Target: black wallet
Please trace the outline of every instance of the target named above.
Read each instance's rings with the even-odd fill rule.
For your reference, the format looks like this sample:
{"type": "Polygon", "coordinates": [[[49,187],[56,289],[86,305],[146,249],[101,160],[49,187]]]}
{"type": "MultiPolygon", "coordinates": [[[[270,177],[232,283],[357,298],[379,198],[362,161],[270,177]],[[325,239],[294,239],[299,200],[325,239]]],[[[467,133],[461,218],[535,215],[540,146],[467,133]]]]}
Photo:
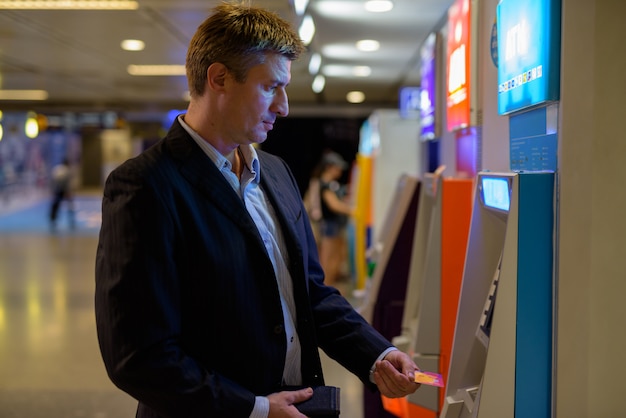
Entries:
{"type": "Polygon", "coordinates": [[[317,386],[312,388],[314,392],[312,397],[305,401],[294,405],[300,412],[308,417],[315,418],[331,418],[338,417],[340,413],[340,388],[332,386],[317,386]]]}

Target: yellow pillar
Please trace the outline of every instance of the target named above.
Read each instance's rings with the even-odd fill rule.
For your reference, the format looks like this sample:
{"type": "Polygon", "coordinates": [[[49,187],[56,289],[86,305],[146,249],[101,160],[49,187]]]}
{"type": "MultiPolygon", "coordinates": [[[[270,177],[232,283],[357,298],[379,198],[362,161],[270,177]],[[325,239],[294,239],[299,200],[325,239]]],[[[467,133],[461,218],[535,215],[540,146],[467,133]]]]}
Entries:
{"type": "Polygon", "coordinates": [[[371,217],[372,213],[371,206],[371,190],[372,158],[361,154],[357,154],[358,182],[356,201],[356,208],[354,216],[355,230],[355,249],[354,254],[355,260],[356,290],[364,290],[368,274],[368,269],[366,253],[367,247],[367,233],[371,223],[371,217]]]}

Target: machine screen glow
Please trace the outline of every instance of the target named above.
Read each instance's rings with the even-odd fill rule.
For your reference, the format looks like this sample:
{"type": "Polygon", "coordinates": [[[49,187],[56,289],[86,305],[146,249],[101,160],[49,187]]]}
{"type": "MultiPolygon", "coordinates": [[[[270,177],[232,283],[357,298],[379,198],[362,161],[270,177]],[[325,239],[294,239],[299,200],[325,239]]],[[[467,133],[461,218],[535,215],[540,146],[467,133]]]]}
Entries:
{"type": "Polygon", "coordinates": [[[505,211],[509,211],[510,203],[509,188],[508,181],[503,178],[493,178],[485,177],[481,179],[483,203],[486,206],[505,211]]]}

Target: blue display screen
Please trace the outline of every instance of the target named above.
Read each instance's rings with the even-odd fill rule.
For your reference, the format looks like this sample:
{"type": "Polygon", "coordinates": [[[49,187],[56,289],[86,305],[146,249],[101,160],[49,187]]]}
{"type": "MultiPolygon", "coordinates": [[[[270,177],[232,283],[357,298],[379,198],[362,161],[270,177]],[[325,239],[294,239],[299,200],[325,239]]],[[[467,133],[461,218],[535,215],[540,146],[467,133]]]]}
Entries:
{"type": "Polygon", "coordinates": [[[509,184],[506,178],[482,177],[481,183],[483,202],[485,206],[508,212],[510,207],[510,201],[509,184]]]}
{"type": "Polygon", "coordinates": [[[558,100],[560,95],[560,32],[561,0],[502,0],[497,7],[497,45],[498,67],[498,114],[506,114],[545,102],[558,100]]]}
{"type": "Polygon", "coordinates": [[[420,113],[420,97],[421,91],[420,87],[412,87],[409,86],[400,88],[400,102],[399,106],[400,112],[400,116],[407,119],[418,118],[420,113]]]}

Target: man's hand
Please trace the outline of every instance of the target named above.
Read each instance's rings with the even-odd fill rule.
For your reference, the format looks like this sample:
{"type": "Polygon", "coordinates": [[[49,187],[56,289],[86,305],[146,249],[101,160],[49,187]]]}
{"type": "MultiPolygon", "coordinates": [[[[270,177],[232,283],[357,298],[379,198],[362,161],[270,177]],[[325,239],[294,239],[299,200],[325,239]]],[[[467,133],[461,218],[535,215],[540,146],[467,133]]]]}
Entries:
{"type": "Polygon", "coordinates": [[[380,390],[381,394],[389,398],[400,398],[415,392],[421,385],[414,382],[415,371],[420,370],[417,366],[407,354],[397,350],[395,350],[388,353],[383,360],[376,363],[376,367],[373,374],[374,380],[380,390]]]}
{"type": "Polygon", "coordinates": [[[300,413],[294,405],[294,404],[302,402],[312,397],[313,393],[312,388],[306,388],[295,391],[285,391],[274,393],[268,396],[270,407],[268,418],[306,418],[306,416],[300,413]]]}

